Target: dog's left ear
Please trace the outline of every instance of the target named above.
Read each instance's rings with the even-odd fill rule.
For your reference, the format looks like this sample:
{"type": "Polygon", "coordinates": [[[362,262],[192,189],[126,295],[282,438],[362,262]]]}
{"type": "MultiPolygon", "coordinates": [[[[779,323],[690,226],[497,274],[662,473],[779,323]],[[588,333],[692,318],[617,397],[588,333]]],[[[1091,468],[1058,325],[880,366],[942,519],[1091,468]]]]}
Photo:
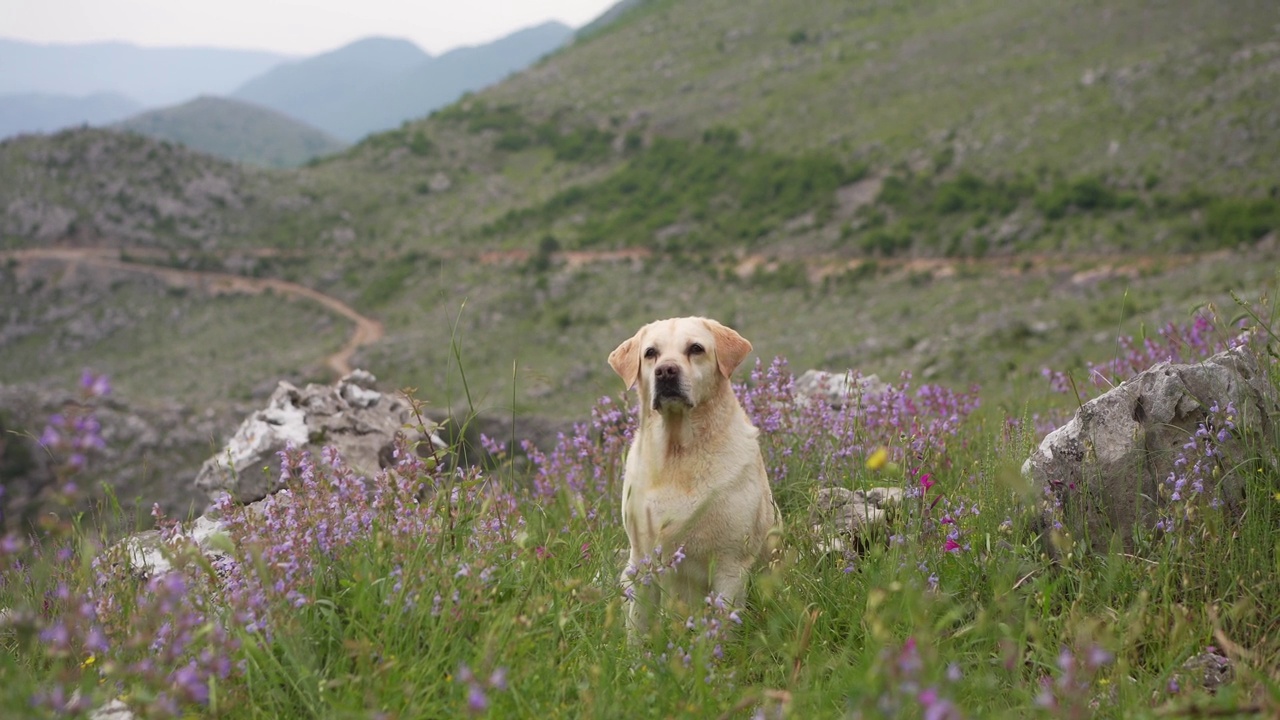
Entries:
{"type": "Polygon", "coordinates": [[[729,378],[732,373],[752,350],[752,344],[732,329],[716,321],[707,319],[706,324],[715,337],[717,362],[720,372],[725,378],[729,378]]]}
{"type": "Polygon", "coordinates": [[[620,344],[608,357],[608,362],[616,373],[626,382],[628,390],[632,389],[639,379],[640,371],[640,356],[638,334],[620,344]]]}

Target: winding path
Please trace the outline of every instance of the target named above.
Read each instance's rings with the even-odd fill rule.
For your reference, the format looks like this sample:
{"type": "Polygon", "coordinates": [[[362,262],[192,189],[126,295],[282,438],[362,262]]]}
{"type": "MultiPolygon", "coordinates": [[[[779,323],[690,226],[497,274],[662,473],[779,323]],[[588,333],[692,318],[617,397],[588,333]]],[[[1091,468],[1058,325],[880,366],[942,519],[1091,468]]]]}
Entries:
{"type": "MultiPolygon", "coordinates": [[[[170,256],[167,252],[154,249],[67,247],[0,251],[0,259],[20,262],[54,261],[149,275],[175,286],[198,289],[211,294],[259,294],[267,290],[310,301],[353,322],[354,327],[346,343],[324,361],[339,377],[350,372],[352,355],[360,348],[378,342],[385,334],[382,322],[362,315],[344,301],[297,283],[271,278],[254,278],[228,273],[182,269],[120,259],[124,257],[150,258],[159,263],[170,256]]],[[[1173,256],[1133,255],[1034,255],[961,259],[947,258],[856,258],[816,255],[802,258],[811,280],[819,281],[824,277],[871,262],[883,267],[944,277],[952,276],[961,267],[987,268],[1003,275],[1020,275],[1030,271],[1073,271],[1072,282],[1085,282],[1103,277],[1119,275],[1134,277],[1156,262],[1177,266],[1204,259],[1205,253],[1173,256]]],[[[572,268],[603,262],[634,262],[649,259],[653,253],[645,248],[600,251],[559,251],[554,258],[572,268]]],[[[505,265],[528,261],[533,253],[519,249],[478,252],[479,263],[490,265],[505,265]]],[[[733,271],[745,278],[760,268],[767,268],[778,261],[763,254],[751,254],[738,258],[733,271]]],[[[237,253],[259,256],[278,256],[283,252],[270,249],[236,249],[237,253]]]]}
{"type": "Polygon", "coordinates": [[[382,322],[362,315],[341,300],[300,284],[272,278],[255,278],[226,273],[182,269],[122,260],[120,249],[100,248],[37,248],[0,252],[0,259],[26,263],[37,261],[55,261],[147,275],[160,279],[172,286],[197,289],[214,295],[229,294],[257,295],[265,291],[273,291],[285,296],[305,299],[349,320],[355,325],[344,346],[324,360],[339,377],[352,371],[351,360],[357,349],[379,341],[385,335],[382,322]]]}

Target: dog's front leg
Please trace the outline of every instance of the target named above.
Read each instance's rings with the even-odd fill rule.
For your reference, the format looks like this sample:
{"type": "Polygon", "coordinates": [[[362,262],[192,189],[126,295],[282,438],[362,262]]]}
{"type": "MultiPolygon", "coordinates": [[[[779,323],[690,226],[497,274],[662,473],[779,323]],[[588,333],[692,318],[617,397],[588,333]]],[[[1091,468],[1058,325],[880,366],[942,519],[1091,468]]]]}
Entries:
{"type": "Polygon", "coordinates": [[[632,557],[620,577],[625,611],[625,623],[629,641],[636,642],[648,632],[651,617],[660,599],[660,590],[657,584],[650,579],[647,583],[638,576],[639,559],[632,557]]]}
{"type": "Polygon", "coordinates": [[[744,591],[748,572],[748,568],[740,563],[724,562],[715,568],[712,575],[711,590],[721,596],[726,604],[733,606],[744,597],[744,591]]]}

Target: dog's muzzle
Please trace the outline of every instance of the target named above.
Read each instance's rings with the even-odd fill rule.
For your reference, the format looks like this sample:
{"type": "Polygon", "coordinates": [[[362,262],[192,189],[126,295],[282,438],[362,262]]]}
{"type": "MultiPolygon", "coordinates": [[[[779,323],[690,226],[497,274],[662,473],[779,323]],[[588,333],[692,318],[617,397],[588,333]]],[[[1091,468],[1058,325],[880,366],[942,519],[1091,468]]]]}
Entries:
{"type": "Polygon", "coordinates": [[[672,402],[677,402],[686,406],[691,405],[683,383],[680,368],[673,364],[657,366],[654,371],[654,382],[653,405],[654,410],[660,410],[663,405],[672,402]]]}

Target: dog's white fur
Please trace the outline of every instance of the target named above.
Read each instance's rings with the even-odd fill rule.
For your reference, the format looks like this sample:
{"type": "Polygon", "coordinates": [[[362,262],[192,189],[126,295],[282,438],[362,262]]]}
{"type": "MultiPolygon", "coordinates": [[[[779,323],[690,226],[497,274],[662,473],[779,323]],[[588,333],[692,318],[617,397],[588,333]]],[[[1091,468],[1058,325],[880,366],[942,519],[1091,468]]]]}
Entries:
{"type": "Polygon", "coordinates": [[[700,607],[712,590],[731,603],[741,598],[750,569],[764,558],[781,528],[757,439],[758,434],[733,392],[729,376],[753,348],[745,338],[715,320],[693,317],[657,321],[644,326],[609,355],[609,364],[639,395],[639,424],[626,461],[621,512],[630,544],[628,565],[621,582],[635,596],[627,615],[627,627],[633,637],[647,630],[650,612],[664,594],[692,607],[700,607]],[[648,585],[636,581],[633,572],[660,547],[666,559],[682,546],[685,557],[674,573],[669,571],[648,585]]]}

